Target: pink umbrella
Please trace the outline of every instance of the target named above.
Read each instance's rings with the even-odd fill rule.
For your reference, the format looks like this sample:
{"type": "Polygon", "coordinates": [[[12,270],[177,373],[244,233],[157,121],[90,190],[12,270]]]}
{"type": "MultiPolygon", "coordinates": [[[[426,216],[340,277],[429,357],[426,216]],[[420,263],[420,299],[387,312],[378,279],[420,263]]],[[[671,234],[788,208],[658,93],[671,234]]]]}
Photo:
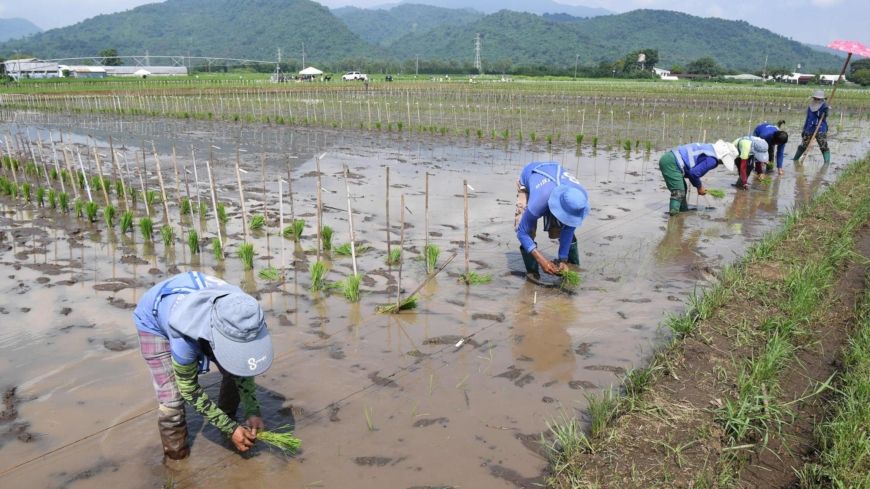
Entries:
{"type": "MultiPolygon", "coordinates": [[[[829,105],[832,102],[836,92],[838,82],[843,78],[846,70],[853,54],[865,57],[870,58],[870,48],[857,41],[841,40],[837,40],[830,43],[827,47],[831,49],[847,52],[848,54],[840,73],[833,87],[831,95],[827,100],[829,105]]],[[[817,136],[819,130],[826,116],[823,115],[807,145],[807,147],[802,157],[800,158],[799,163],[802,163],[809,153],[809,150],[817,136]]]]}

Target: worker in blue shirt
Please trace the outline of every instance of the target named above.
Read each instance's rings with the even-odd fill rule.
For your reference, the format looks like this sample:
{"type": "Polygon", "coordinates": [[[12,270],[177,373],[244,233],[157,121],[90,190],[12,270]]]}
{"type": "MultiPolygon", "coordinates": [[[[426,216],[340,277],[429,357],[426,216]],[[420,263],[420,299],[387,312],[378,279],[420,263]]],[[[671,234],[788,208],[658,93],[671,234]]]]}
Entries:
{"type": "Polygon", "coordinates": [[[667,187],[671,193],[669,209],[669,214],[673,216],[689,210],[686,198],[687,194],[686,178],[698,191],[699,195],[705,195],[706,191],[700,178],[721,163],[732,173],[735,169],[735,159],[738,155],[737,149],[733,143],[718,140],[715,144],[695,143],[679,146],[667,152],[660,158],[659,165],[667,187]]]}
{"type": "Polygon", "coordinates": [[[540,278],[539,271],[554,275],[558,275],[568,269],[567,264],[579,265],[579,253],[575,230],[583,223],[589,212],[588,194],[585,188],[557,162],[531,162],[524,167],[517,182],[518,191],[517,210],[515,217],[515,227],[528,279],[536,281],[540,278]],[[547,260],[538,248],[535,240],[537,222],[542,217],[544,222],[544,229],[551,239],[559,238],[558,258],[554,261],[547,260]]]}
{"type": "Polygon", "coordinates": [[[808,108],[804,125],[802,131],[802,141],[798,147],[792,161],[798,161],[808,146],[817,127],[818,131],[816,135],[816,140],[822,153],[826,165],[831,162],[831,156],[827,141],[827,133],[828,127],[827,120],[829,113],[829,107],[826,103],[825,95],[823,90],[816,90],[813,94],[808,108]]]}
{"type": "Polygon", "coordinates": [[[763,122],[754,129],[753,136],[764,139],[768,145],[768,154],[769,154],[766,172],[773,173],[773,162],[775,156],[776,165],[779,175],[784,175],[783,165],[785,146],[788,141],[788,133],[780,128],[786,123],[781,119],[776,125],[767,122],[763,122]]]}

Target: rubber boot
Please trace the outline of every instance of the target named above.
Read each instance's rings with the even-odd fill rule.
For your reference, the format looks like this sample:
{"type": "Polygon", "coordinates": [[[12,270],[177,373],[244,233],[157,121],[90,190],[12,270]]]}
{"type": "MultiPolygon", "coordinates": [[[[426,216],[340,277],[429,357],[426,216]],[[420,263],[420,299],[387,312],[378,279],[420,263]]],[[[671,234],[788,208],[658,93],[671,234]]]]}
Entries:
{"type": "Polygon", "coordinates": [[[521,245],[520,250],[521,254],[527,274],[536,277],[540,277],[539,266],[536,259],[530,254],[525,251],[521,245]]]}
{"type": "Polygon", "coordinates": [[[240,397],[237,385],[236,386],[235,378],[225,373],[222,378],[218,400],[218,407],[232,419],[236,420],[236,416],[240,402],[240,397]]]}
{"type": "Polygon", "coordinates": [[[826,164],[830,164],[831,160],[831,155],[830,151],[822,151],[824,162],[826,164]]]}
{"type": "Polygon", "coordinates": [[[793,157],[793,161],[798,161],[804,152],[806,148],[802,146],[798,146],[797,150],[794,155],[793,157]]]}
{"type": "Polygon", "coordinates": [[[579,265],[580,264],[578,244],[576,237],[574,237],[568,253],[567,263],[575,265],[579,265]]]}
{"type": "Polygon", "coordinates": [[[174,460],[180,460],[189,456],[190,450],[188,443],[188,431],[186,423],[185,411],[183,406],[179,408],[171,408],[160,404],[158,411],[158,425],[163,447],[164,455],[168,458],[174,460]]]}

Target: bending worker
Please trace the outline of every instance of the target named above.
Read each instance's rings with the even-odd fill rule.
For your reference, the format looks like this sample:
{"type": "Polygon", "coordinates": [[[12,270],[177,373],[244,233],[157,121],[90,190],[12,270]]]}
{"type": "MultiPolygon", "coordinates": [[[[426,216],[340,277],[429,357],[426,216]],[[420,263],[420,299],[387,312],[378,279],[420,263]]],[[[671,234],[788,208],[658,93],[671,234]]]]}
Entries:
{"type": "Polygon", "coordinates": [[[579,265],[579,255],[575,229],[581,226],[589,211],[588,194],[584,187],[557,162],[531,162],[524,167],[517,182],[518,190],[517,210],[515,217],[515,228],[528,278],[537,281],[541,268],[545,273],[557,275],[568,268],[566,263],[579,265]],[[537,247],[535,240],[538,219],[543,217],[544,229],[551,239],[559,238],[558,258],[554,261],[547,260],[537,247]]]}
{"type": "Polygon", "coordinates": [[[224,281],[196,272],[188,272],[176,275],[155,285],[143,295],[133,314],[139,337],[141,352],[150,370],[159,403],[158,424],[165,456],[175,460],[189,456],[184,401],[188,402],[209,422],[230,438],[235,447],[243,453],[255,443],[257,431],[265,428],[256,397],[253,377],[266,371],[271,365],[273,357],[272,343],[264,319],[264,314],[256,299],[224,281]],[[198,375],[208,371],[209,362],[214,362],[223,376],[217,405],[208,398],[198,380],[198,375]],[[240,402],[243,406],[247,426],[240,425],[235,418],[240,402]]]}
{"type": "Polygon", "coordinates": [[[772,163],[775,157],[776,166],[779,176],[784,174],[783,166],[785,146],[788,141],[788,133],[780,128],[785,124],[785,120],[780,120],[776,125],[766,122],[764,122],[756,127],[753,132],[753,136],[764,139],[768,146],[768,155],[766,173],[773,173],[773,168],[772,163]]]}
{"type": "Polygon", "coordinates": [[[827,120],[829,113],[829,107],[826,102],[826,98],[823,90],[816,90],[813,94],[807,112],[805,122],[802,131],[802,140],[793,158],[793,161],[798,161],[807,148],[817,127],[816,140],[823,156],[825,165],[831,162],[831,156],[827,141],[827,135],[828,127],[827,120]]]}
{"type": "Polygon", "coordinates": [[[669,209],[669,214],[673,216],[689,210],[686,198],[687,189],[686,178],[698,191],[699,195],[705,195],[706,191],[701,181],[701,177],[721,163],[729,170],[733,172],[735,168],[735,159],[738,155],[737,148],[731,143],[720,140],[713,144],[695,143],[679,146],[667,152],[660,158],[659,165],[667,187],[671,193],[669,209]]]}
{"type": "Polygon", "coordinates": [[[769,163],[769,147],[767,142],[763,138],[752,136],[743,136],[733,142],[738,151],[738,170],[739,176],[737,181],[734,186],[745,190],[748,189],[748,178],[754,162],[755,173],[760,177],[765,174],[765,164],[769,163]]]}

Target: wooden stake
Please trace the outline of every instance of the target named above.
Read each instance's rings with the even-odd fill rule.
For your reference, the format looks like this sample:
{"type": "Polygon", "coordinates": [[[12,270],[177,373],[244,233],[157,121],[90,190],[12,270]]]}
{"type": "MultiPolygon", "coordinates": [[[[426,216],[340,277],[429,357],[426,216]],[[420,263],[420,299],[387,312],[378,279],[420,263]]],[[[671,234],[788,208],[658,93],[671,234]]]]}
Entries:
{"type": "Polygon", "coordinates": [[[386,174],[385,197],[386,223],[387,249],[387,256],[389,257],[391,254],[391,240],[389,204],[390,176],[390,168],[386,166],[386,174]]]}
{"type": "MultiPolygon", "coordinates": [[[[19,185],[17,177],[17,173],[15,168],[15,164],[10,161],[10,166],[12,170],[13,177],[16,187],[20,186],[19,185]]],[[[4,136],[8,155],[10,159],[13,159],[11,146],[10,146],[8,137],[4,136]]],[[[17,157],[16,160],[17,162],[17,157]]]]}
{"type": "Polygon", "coordinates": [[[85,184],[85,188],[87,193],[88,199],[89,202],[93,202],[92,194],[86,172],[84,167],[82,158],[79,150],[76,146],[76,153],[80,167],[82,178],[85,184]]]}
{"type": "Polygon", "coordinates": [[[71,179],[71,184],[73,188],[74,192],[75,199],[79,199],[80,195],[78,181],[70,162],[71,156],[71,152],[69,156],[67,154],[68,149],[65,144],[63,140],[63,133],[60,133],[61,150],[63,155],[64,162],[71,179]]]}
{"type": "Polygon", "coordinates": [[[349,173],[348,168],[345,164],[344,169],[344,175],[346,187],[347,201],[349,232],[349,236],[351,249],[353,272],[354,276],[358,274],[355,247],[355,236],[353,224],[353,216],[351,202],[351,198],[348,175],[349,173]]]}
{"type": "Polygon", "coordinates": [[[210,156],[209,160],[206,160],[207,172],[209,180],[211,193],[211,198],[213,206],[213,212],[215,217],[217,234],[221,249],[221,257],[224,258],[224,244],[222,238],[220,226],[221,225],[217,210],[216,189],[210,166],[210,161],[213,157],[210,150],[210,156]]]}
{"type": "Polygon", "coordinates": [[[237,156],[235,166],[238,187],[240,198],[241,212],[243,225],[244,237],[244,241],[248,243],[248,229],[243,189],[241,180],[240,159],[240,149],[237,145],[237,156]]]}
{"type": "Polygon", "coordinates": [[[176,154],[176,149],[173,144],[172,150],[171,161],[173,166],[175,181],[175,188],[176,192],[175,195],[177,204],[180,210],[181,206],[180,183],[176,154]]]}
{"type": "Polygon", "coordinates": [[[102,192],[104,196],[106,207],[111,205],[106,188],[105,181],[103,177],[103,174],[99,156],[96,146],[95,144],[93,149],[94,153],[95,162],[97,169],[98,177],[100,180],[100,185],[102,192]]]}
{"type": "Polygon", "coordinates": [[[469,241],[468,196],[468,187],[467,180],[463,180],[464,200],[464,244],[465,266],[465,276],[467,281],[469,274],[469,241]]]}
{"type": "Polygon", "coordinates": [[[164,224],[169,224],[169,212],[167,199],[159,158],[156,151],[156,147],[152,142],[152,149],[155,160],[155,162],[158,178],[158,182],[161,190],[162,202],[164,210],[164,224]]]}
{"type": "Polygon", "coordinates": [[[425,192],[424,205],[425,221],[424,228],[425,236],[424,259],[427,265],[427,273],[431,273],[428,260],[429,238],[429,175],[428,170],[425,175],[425,192]]]}
{"type": "MultiPolygon", "coordinates": [[[[401,196],[400,227],[401,225],[400,234],[400,250],[403,254],[404,246],[405,212],[405,198],[404,193],[401,196]]],[[[401,293],[402,273],[404,257],[401,257],[399,262],[398,277],[396,297],[397,308],[401,303],[400,299],[401,293]]]]}
{"type": "Polygon", "coordinates": [[[146,214],[150,219],[151,215],[151,211],[149,203],[148,203],[146,187],[144,181],[142,168],[141,170],[140,165],[140,161],[138,152],[134,152],[136,159],[136,168],[139,179],[142,197],[146,210],[146,214]]]}
{"type": "Polygon", "coordinates": [[[321,258],[322,236],[322,186],[320,164],[320,156],[315,157],[317,178],[316,176],[316,218],[317,236],[316,257],[319,262],[321,258]]]}
{"type": "Polygon", "coordinates": [[[283,180],[279,178],[278,183],[279,216],[279,240],[281,244],[281,269],[282,277],[285,272],[285,247],[283,235],[284,223],[283,198],[283,180]]]}

